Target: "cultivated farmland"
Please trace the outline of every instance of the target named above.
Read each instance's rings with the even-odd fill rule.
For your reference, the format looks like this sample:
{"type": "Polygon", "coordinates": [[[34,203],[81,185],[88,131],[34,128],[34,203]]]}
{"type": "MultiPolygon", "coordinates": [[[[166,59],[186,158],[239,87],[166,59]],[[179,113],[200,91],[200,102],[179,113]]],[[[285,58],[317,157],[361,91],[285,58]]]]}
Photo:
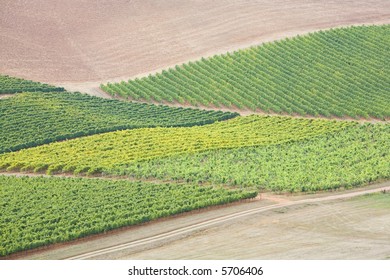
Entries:
{"type": "Polygon", "coordinates": [[[390,255],[386,227],[390,169],[390,8],[385,0],[320,2],[316,0],[270,1],[148,1],[74,1],[22,0],[2,2],[0,13],[0,251],[0,258],[62,258],[66,259],[156,257],[156,249],[197,247],[193,254],[167,253],[166,257],[188,256],[192,258],[239,258],[243,257],[284,258],[304,256],[385,258],[390,255]],[[279,227],[278,215],[287,213],[280,222],[288,226],[279,227]],[[364,250],[358,251],[354,243],[362,242],[364,250]],[[257,254],[259,243],[265,248],[264,254],[257,254]],[[351,198],[379,192],[384,193],[362,198],[351,198]],[[313,251],[289,249],[306,246],[313,251]],[[206,230],[206,237],[196,236],[206,230]],[[263,222],[268,216],[272,225],[263,222]],[[294,239],[294,232],[303,238],[294,239]]]}
{"type": "Polygon", "coordinates": [[[151,128],[119,131],[80,138],[64,142],[56,143],[23,150],[17,152],[0,155],[0,169],[10,171],[46,171],[50,174],[54,172],[92,173],[111,173],[115,167],[125,165],[132,162],[180,154],[191,154],[209,150],[251,146],[270,145],[300,140],[323,134],[334,133],[345,128],[356,124],[352,122],[340,122],[324,120],[298,119],[283,117],[271,117],[252,116],[248,117],[240,117],[227,121],[204,126],[185,128],[151,128]]]}
{"type": "Polygon", "coordinates": [[[57,242],[66,241],[120,227],[137,224],[159,218],[204,207],[231,202],[237,200],[256,196],[256,191],[228,190],[222,188],[202,187],[193,185],[155,184],[122,180],[83,179],[77,178],[44,178],[12,177],[0,176],[0,195],[2,199],[0,203],[0,226],[1,230],[0,249],[0,256],[57,242]]]}
{"type": "Polygon", "coordinates": [[[187,154],[130,163],[115,168],[115,174],[139,178],[156,178],[199,183],[208,182],[239,187],[253,187],[280,192],[285,191],[290,192],[328,190],[342,188],[349,188],[368,184],[376,181],[390,178],[390,125],[355,124],[347,127],[343,130],[316,136],[302,140],[273,145],[260,145],[256,147],[245,147],[233,149],[218,149],[192,154],[187,154]]]}
{"type": "Polygon", "coordinates": [[[389,57],[390,35],[390,25],[383,26],[353,27],[314,33],[310,35],[296,37],[255,47],[192,62],[143,78],[115,84],[101,85],[102,89],[113,95],[117,95],[131,99],[161,102],[186,104],[244,109],[267,112],[318,116],[357,117],[389,118],[390,114],[390,101],[388,94],[390,83],[390,61],[389,57]]]}
{"type": "Polygon", "coordinates": [[[190,60],[196,60],[200,58],[274,40],[338,26],[390,23],[390,14],[388,0],[354,0],[332,1],[306,0],[237,0],[233,1],[219,0],[166,0],[162,1],[148,0],[119,0],[111,1],[99,0],[69,0],[65,1],[53,0],[3,0],[0,12],[0,36],[1,43],[0,72],[6,74],[49,83],[57,83],[72,86],[72,90],[81,91],[94,87],[98,87],[101,81],[122,80],[172,66],[190,60]],[[87,82],[94,82],[91,86],[87,82]]]}
{"type": "Polygon", "coordinates": [[[43,84],[39,82],[36,82],[19,78],[7,76],[8,75],[0,75],[0,94],[12,94],[22,92],[59,92],[64,91],[65,88],[52,86],[47,84],[43,84]]]}
{"type": "Polygon", "coordinates": [[[90,96],[78,93],[24,93],[0,101],[0,125],[7,133],[0,135],[0,153],[8,152],[49,143],[51,142],[111,131],[147,127],[163,127],[190,126],[207,124],[232,118],[238,115],[237,113],[225,113],[218,111],[207,111],[159,106],[110,100],[90,96]]]}

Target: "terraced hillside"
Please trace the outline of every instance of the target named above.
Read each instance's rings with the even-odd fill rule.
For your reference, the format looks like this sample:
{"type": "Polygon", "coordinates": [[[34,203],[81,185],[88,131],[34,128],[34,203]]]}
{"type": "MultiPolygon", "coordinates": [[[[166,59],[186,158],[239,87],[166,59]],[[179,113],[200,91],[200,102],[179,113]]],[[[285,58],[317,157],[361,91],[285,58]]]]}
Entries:
{"type": "Polygon", "coordinates": [[[65,90],[61,87],[57,87],[46,84],[41,83],[14,77],[12,77],[5,75],[0,75],[0,94],[12,94],[22,92],[60,92],[65,90]]]}
{"type": "Polygon", "coordinates": [[[237,113],[226,113],[215,111],[207,111],[140,104],[99,98],[77,93],[24,93],[0,101],[0,126],[4,132],[0,136],[0,153],[8,152],[49,143],[55,141],[62,140],[99,133],[118,130],[145,127],[154,127],[189,126],[207,124],[235,117],[237,113]]]}
{"type": "Polygon", "coordinates": [[[390,114],[390,25],[353,27],[321,31],[304,36],[300,36],[222,55],[216,55],[210,58],[184,64],[148,77],[113,84],[101,85],[102,89],[111,94],[131,99],[152,102],[174,103],[246,109],[271,113],[309,115],[315,116],[338,117],[388,118],[390,114]]]}

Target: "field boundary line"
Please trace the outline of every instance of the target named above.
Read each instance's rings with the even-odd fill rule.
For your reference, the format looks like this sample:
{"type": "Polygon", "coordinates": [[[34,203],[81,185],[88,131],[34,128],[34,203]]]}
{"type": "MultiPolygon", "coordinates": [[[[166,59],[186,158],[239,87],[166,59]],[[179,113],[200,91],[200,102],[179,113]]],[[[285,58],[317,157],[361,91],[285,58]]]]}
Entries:
{"type": "Polygon", "coordinates": [[[274,205],[258,207],[253,209],[245,210],[230,214],[208,220],[191,225],[152,236],[147,237],[102,249],[97,250],[86,253],[73,256],[65,259],[66,260],[82,260],[95,257],[106,254],[112,253],[123,250],[132,248],[138,246],[145,245],[160,241],[205,228],[206,227],[211,226],[232,220],[243,217],[264,212],[275,209],[311,203],[330,201],[351,198],[362,195],[375,193],[383,191],[384,192],[390,191],[390,185],[368,190],[332,195],[324,197],[304,199],[295,201],[284,202],[274,205]]]}

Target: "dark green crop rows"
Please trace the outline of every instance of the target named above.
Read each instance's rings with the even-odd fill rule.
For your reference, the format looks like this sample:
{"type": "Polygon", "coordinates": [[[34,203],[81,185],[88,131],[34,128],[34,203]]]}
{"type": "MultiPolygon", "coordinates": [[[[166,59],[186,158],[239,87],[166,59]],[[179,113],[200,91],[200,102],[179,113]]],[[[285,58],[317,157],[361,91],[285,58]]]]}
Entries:
{"type": "Polygon", "coordinates": [[[1,129],[0,140],[0,153],[26,148],[61,140],[99,133],[131,128],[152,127],[190,126],[207,124],[235,117],[237,113],[225,113],[218,111],[208,111],[168,107],[118,101],[99,98],[77,93],[26,93],[16,95],[11,98],[0,100],[0,125],[1,129]]]}
{"type": "Polygon", "coordinates": [[[111,94],[137,100],[176,102],[183,104],[189,102],[194,105],[234,107],[268,112],[332,117],[337,116],[364,117],[389,118],[390,112],[390,25],[353,27],[323,31],[270,43],[222,55],[216,55],[210,58],[182,65],[148,77],[114,84],[102,85],[102,89],[111,94]]]}
{"type": "Polygon", "coordinates": [[[133,225],[163,217],[208,206],[227,203],[237,200],[256,196],[256,192],[251,191],[227,190],[222,188],[202,187],[193,185],[159,184],[131,182],[124,180],[86,179],[76,178],[37,178],[0,176],[0,256],[57,242],[66,241],[124,226],[133,225]]]}
{"type": "Polygon", "coordinates": [[[64,88],[60,87],[57,87],[46,84],[41,83],[14,77],[12,77],[5,75],[0,75],[0,94],[10,94],[22,92],[57,92],[64,91],[64,88]]]}

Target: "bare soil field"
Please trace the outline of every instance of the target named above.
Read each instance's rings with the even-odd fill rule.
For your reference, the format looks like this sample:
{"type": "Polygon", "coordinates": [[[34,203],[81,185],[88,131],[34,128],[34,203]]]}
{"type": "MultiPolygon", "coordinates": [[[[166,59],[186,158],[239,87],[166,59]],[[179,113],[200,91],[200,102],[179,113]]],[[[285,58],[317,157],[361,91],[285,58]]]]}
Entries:
{"type": "Polygon", "coordinates": [[[95,89],[102,82],[122,80],[152,72],[179,63],[268,41],[326,28],[356,24],[390,23],[390,4],[388,0],[356,0],[334,1],[310,0],[260,0],[212,1],[204,0],[190,1],[168,0],[163,1],[149,0],[70,0],[66,1],[54,0],[2,0],[0,12],[0,73],[65,86],[70,90],[88,91],[93,94],[103,95],[95,89]]]}
{"type": "Polygon", "coordinates": [[[241,220],[224,224],[218,227],[207,229],[177,241],[147,250],[120,256],[123,259],[277,259],[344,259],[390,259],[390,208],[378,209],[370,198],[365,199],[354,199],[350,201],[319,203],[304,205],[276,210],[251,216],[241,220]]]}

